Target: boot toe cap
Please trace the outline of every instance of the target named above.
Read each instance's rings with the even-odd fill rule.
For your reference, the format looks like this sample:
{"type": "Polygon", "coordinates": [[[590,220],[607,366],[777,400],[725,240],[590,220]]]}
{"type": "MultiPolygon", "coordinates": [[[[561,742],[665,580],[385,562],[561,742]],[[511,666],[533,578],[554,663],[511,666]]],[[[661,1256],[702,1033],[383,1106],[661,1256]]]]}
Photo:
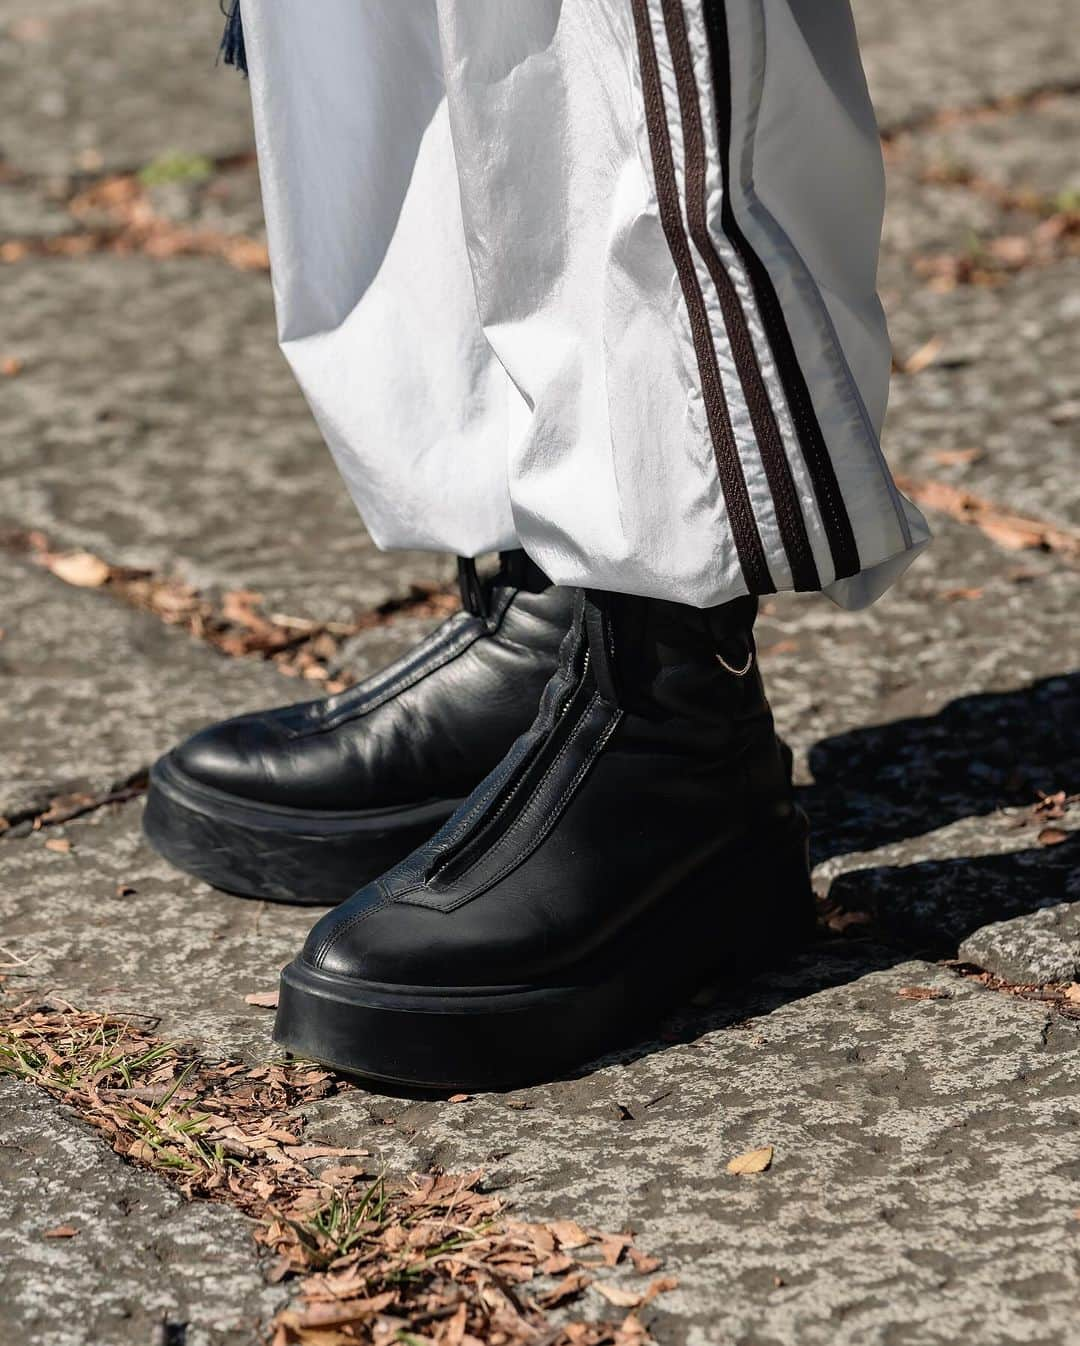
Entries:
{"type": "Polygon", "coordinates": [[[199,731],[173,749],[172,762],[184,775],[202,785],[247,799],[273,803],[279,793],[275,763],[282,750],[282,735],[273,722],[262,716],[252,715],[221,722],[199,731]]]}

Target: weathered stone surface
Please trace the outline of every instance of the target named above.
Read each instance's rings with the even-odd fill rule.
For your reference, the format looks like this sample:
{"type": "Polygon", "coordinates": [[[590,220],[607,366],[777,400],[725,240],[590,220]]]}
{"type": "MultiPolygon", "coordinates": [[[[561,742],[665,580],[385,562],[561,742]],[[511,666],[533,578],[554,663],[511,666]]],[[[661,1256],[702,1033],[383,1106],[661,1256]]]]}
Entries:
{"type": "Polygon", "coordinates": [[[227,659],[147,614],[137,612],[102,593],[74,589],[34,565],[0,555],[0,698],[4,707],[4,728],[0,740],[0,818],[41,811],[54,795],[76,791],[99,795],[130,779],[181,736],[226,715],[303,698],[304,686],[254,659],[227,659]]]}
{"type": "Polygon", "coordinates": [[[17,959],[30,959],[24,970],[35,987],[50,989],[79,1007],[152,1015],[160,1020],[160,1034],[171,1039],[194,1040],[209,1051],[223,1056],[238,1052],[261,1058],[269,1051],[273,1012],[245,1004],[245,994],[275,990],[279,969],[293,957],[321,910],[262,903],[219,893],[172,868],[147,845],[140,834],[141,802],[108,808],[48,832],[0,842],[0,916],[4,947],[17,959]],[[73,843],[67,854],[46,850],[43,842],[61,836],[73,843]]]}
{"type": "MultiPolygon", "coordinates": [[[[1063,904],[984,927],[960,944],[959,957],[1013,984],[1043,984],[1051,982],[1071,982],[1080,978],[1080,904],[1063,904]]],[[[1074,889],[1080,893],[1080,871],[1073,860],[1074,889]]]]}
{"type": "Polygon", "coordinates": [[[31,188],[21,184],[0,182],[0,243],[15,239],[56,237],[73,229],[73,222],[61,200],[43,190],[31,188]]]}
{"type": "Polygon", "coordinates": [[[1031,227],[1030,217],[1019,223],[987,198],[946,185],[922,182],[904,163],[887,162],[887,194],[878,278],[879,291],[889,316],[903,309],[910,292],[923,287],[926,282],[915,270],[915,263],[921,258],[945,255],[967,255],[976,239],[1007,233],[1011,227],[1031,227]]]}
{"type": "Polygon", "coordinates": [[[252,1346],[287,1293],[265,1286],[249,1221],[224,1206],[185,1202],[160,1180],[123,1162],[68,1111],[32,1087],[0,1076],[0,1339],[23,1346],[173,1346],[252,1346]],[[71,1238],[47,1238],[46,1232],[66,1224],[79,1232],[71,1238]]]}
{"type": "Polygon", "coordinates": [[[925,118],[944,108],[961,108],[1060,85],[1076,87],[1075,58],[1063,36],[1075,27],[1074,0],[1045,0],[1032,22],[1024,22],[1014,6],[1001,0],[956,0],[947,6],[931,0],[914,0],[901,6],[889,0],[852,0],[870,88],[882,127],[891,128],[925,118]]]}
{"type": "Polygon", "coordinates": [[[0,23],[0,150],[8,161],[33,173],[136,169],[163,152],[177,150],[222,157],[247,149],[251,139],[249,93],[242,79],[213,67],[222,24],[217,5],[187,0],[165,6],[150,0],[56,0],[9,0],[0,23]]]}
{"type": "Polygon", "coordinates": [[[947,173],[955,177],[970,175],[985,184],[1042,199],[1047,205],[1075,203],[1080,194],[1080,166],[1075,148],[1080,140],[1080,97],[1076,92],[1046,99],[1010,114],[965,119],[925,129],[905,143],[905,157],[913,168],[947,173]]]}
{"type": "Polygon", "coordinates": [[[894,378],[885,436],[886,449],[894,468],[949,481],[986,496],[1004,506],[1063,524],[1080,525],[1080,475],[1075,471],[1080,449],[1080,260],[1028,271],[999,287],[966,286],[943,294],[912,288],[900,299],[891,316],[892,341],[901,355],[910,353],[935,336],[944,342],[936,362],[917,374],[894,378]],[[970,464],[948,464],[934,458],[936,451],[975,448],[983,455],[970,464]]]}
{"type": "Polygon", "coordinates": [[[216,168],[206,175],[152,184],[147,187],[148,200],[155,214],[174,223],[246,237],[261,241],[265,239],[265,226],[257,166],[252,158],[226,168],[216,168]]]}
{"type": "Polygon", "coordinates": [[[75,262],[23,263],[0,269],[6,349],[26,362],[22,375],[5,386],[5,476],[0,523],[41,529],[64,545],[82,545],[112,561],[171,572],[203,588],[252,588],[264,594],[270,610],[336,621],[408,592],[412,581],[448,576],[447,559],[429,553],[378,553],[368,538],[285,362],[276,349],[270,290],[265,275],[238,272],[221,263],[190,259],[167,261],[97,255],[75,262]]]}

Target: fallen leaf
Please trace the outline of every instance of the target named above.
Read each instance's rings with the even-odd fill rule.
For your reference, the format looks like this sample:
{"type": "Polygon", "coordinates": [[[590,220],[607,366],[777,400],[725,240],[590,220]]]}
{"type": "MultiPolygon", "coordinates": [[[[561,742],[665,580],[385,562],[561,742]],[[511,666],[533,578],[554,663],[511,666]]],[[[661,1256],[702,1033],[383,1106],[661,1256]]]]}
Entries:
{"type": "Polygon", "coordinates": [[[276,989],[272,991],[251,993],[244,996],[244,1002],[255,1007],[270,1008],[276,1008],[278,1004],[279,993],[276,989]]]}
{"type": "Polygon", "coordinates": [[[913,1001],[935,1000],[949,998],[950,992],[942,988],[910,985],[900,988],[897,992],[898,997],[906,1000],[913,1001]]]}
{"type": "Polygon", "coordinates": [[[472,1096],[466,1093],[457,1093],[449,1097],[447,1101],[452,1104],[458,1104],[470,1101],[472,1096]]]}
{"type": "Polygon", "coordinates": [[[935,450],[929,455],[935,462],[943,466],[966,465],[979,461],[984,455],[984,450],[976,447],[968,448],[935,450]]]}
{"type": "Polygon", "coordinates": [[[648,1274],[658,1269],[662,1264],[660,1258],[633,1248],[629,1252],[629,1256],[636,1272],[643,1275],[648,1274]]]}
{"type": "Polygon", "coordinates": [[[962,523],[974,525],[1000,545],[1012,550],[1033,549],[1055,552],[1072,557],[1080,557],[1080,532],[1061,527],[1015,513],[961,488],[932,478],[917,478],[898,473],[895,480],[899,488],[917,504],[946,514],[962,523]]]}
{"type": "Polygon", "coordinates": [[[564,1249],[572,1249],[584,1246],[590,1242],[590,1235],[575,1221],[555,1221],[546,1224],[546,1228],[555,1238],[559,1246],[564,1249]]]}
{"type": "Polygon", "coordinates": [[[916,374],[927,368],[935,362],[944,347],[944,340],[939,336],[934,336],[927,341],[906,358],[895,361],[895,367],[898,372],[910,375],[916,374]]]}
{"type": "Polygon", "coordinates": [[[7,377],[15,377],[22,372],[24,365],[23,361],[19,358],[14,356],[7,356],[0,359],[0,375],[7,377]]]}
{"type": "Polygon", "coordinates": [[[79,1229],[67,1224],[54,1227],[44,1232],[43,1237],[53,1239],[64,1239],[74,1237],[79,1233],[79,1229]]]}
{"type": "Polygon", "coordinates": [[[669,1276],[658,1278],[650,1284],[642,1298],[643,1305],[648,1303],[660,1294],[669,1292],[677,1288],[679,1284],[678,1278],[674,1276],[669,1276]]]}
{"type": "Polygon", "coordinates": [[[980,587],[958,587],[945,590],[940,594],[940,598],[944,601],[976,600],[982,597],[984,593],[984,589],[980,587]]]}
{"type": "Polygon", "coordinates": [[[631,1309],[639,1307],[644,1297],[641,1293],[625,1289],[617,1285],[604,1282],[594,1282],[591,1288],[615,1306],[631,1309]]]}
{"type": "Polygon", "coordinates": [[[336,1147],[323,1145],[296,1145],[287,1147],[288,1157],[302,1160],[309,1160],[323,1158],[369,1157],[371,1152],[362,1148],[336,1147]]]}
{"type": "Polygon", "coordinates": [[[73,844],[69,839],[53,838],[45,841],[44,845],[46,849],[54,852],[66,854],[71,852],[73,848],[73,844]]]}
{"type": "Polygon", "coordinates": [[[1069,834],[1061,829],[1053,827],[1043,827],[1037,835],[1037,840],[1040,845],[1044,846],[1048,846],[1060,844],[1068,840],[1069,834]]]}
{"type": "Polygon", "coordinates": [[[1065,988],[1064,995],[1065,999],[1071,1003],[1075,1003],[1080,1004],[1080,983],[1073,983],[1065,988]]]}
{"type": "Polygon", "coordinates": [[[771,1166],[774,1155],[774,1150],[772,1146],[765,1146],[737,1156],[727,1164],[727,1172],[738,1175],[743,1175],[759,1173],[766,1170],[771,1166]]]}
{"type": "Polygon", "coordinates": [[[579,1294],[592,1283],[592,1278],[585,1273],[575,1272],[565,1277],[550,1290],[540,1297],[539,1301],[543,1307],[548,1308],[564,1303],[579,1294]]]}
{"type": "Polygon", "coordinates": [[[101,587],[109,578],[112,569],[105,561],[89,552],[83,551],[46,557],[47,568],[60,579],[73,586],[90,588],[101,587]]]}

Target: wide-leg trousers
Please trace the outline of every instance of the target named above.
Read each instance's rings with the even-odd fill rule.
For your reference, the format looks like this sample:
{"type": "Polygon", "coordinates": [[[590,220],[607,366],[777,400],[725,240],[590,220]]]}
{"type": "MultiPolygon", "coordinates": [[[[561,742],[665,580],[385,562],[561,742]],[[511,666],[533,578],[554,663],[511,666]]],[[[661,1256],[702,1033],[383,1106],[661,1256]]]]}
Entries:
{"type": "Polygon", "coordinates": [[[381,547],[445,549],[466,556],[520,545],[555,581],[710,606],[746,593],[822,589],[847,607],[873,601],[927,542],[923,518],[897,491],[880,450],[891,354],[875,282],[884,190],[880,148],[847,0],[242,0],[280,342],[373,537],[381,547]]]}

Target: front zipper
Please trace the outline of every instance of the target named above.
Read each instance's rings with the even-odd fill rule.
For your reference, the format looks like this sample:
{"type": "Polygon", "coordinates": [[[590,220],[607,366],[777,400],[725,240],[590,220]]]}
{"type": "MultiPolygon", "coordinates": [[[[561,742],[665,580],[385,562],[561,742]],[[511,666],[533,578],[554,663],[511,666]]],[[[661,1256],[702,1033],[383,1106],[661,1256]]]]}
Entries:
{"type": "MultiPolygon", "coordinates": [[[[501,789],[449,844],[448,848],[436,857],[424,876],[427,883],[444,878],[450,868],[470,849],[489,837],[510,806],[527,778],[532,766],[561,723],[587,676],[590,666],[590,653],[586,645],[579,672],[575,675],[569,665],[564,675],[565,685],[543,724],[535,726],[536,741],[516,769],[508,777],[501,789]]],[[[583,632],[579,632],[579,643],[573,654],[571,662],[579,656],[583,632]]]]}

